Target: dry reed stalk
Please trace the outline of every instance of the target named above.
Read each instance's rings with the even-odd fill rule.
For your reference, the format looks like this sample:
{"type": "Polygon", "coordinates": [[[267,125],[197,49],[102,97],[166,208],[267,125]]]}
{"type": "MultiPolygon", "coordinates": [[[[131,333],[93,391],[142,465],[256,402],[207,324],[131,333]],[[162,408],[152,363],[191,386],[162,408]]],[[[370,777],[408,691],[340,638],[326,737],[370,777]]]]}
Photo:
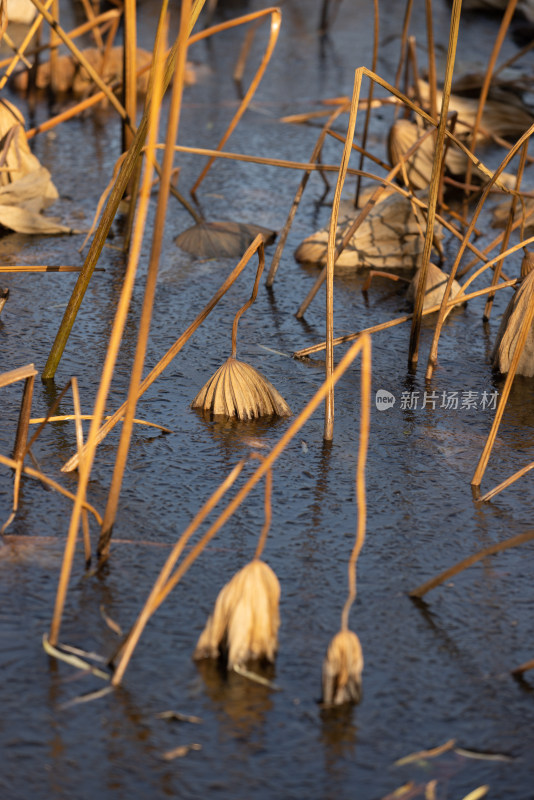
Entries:
{"type": "Polygon", "coordinates": [[[172,571],[187,542],[195,532],[226,491],[233,483],[244,465],[244,461],[239,462],[198,513],[177,542],[160,573],[143,609],[120,652],[120,659],[112,679],[112,685],[120,684],[127,665],[148,620],[178,583],[189,567],[220,529],[228,520],[254,487],[268,471],[287,445],[300,430],[324,399],[330,387],[343,374],[366,344],[366,336],[359,341],[355,342],[340,361],[329,380],[325,381],[298,416],[291,424],[269,453],[262,461],[256,470],[192,549],[173,573],[172,571]]]}
{"type": "Polygon", "coordinates": [[[27,442],[35,376],[37,371],[32,363],[24,367],[0,375],[0,387],[9,385],[20,380],[24,380],[24,389],[19,414],[13,454],[13,459],[16,463],[14,479],[12,512],[0,529],[0,535],[4,533],[15,517],[18,506],[20,482],[24,459],[27,451],[27,442]]]}
{"type": "Polygon", "coordinates": [[[417,294],[415,299],[409,347],[408,361],[410,368],[415,368],[417,364],[422,312],[429,265],[434,234],[434,223],[442,173],[446,129],[449,103],[456,52],[461,9],[461,0],[454,0],[452,10],[446,68],[439,121],[437,129],[435,153],[429,190],[427,225],[417,294]]]}
{"type": "Polygon", "coordinates": [[[531,531],[515,536],[502,542],[489,546],[466,558],[441,573],[437,576],[427,581],[408,593],[410,597],[419,598],[423,597],[427,592],[443,583],[468,567],[486,557],[513,547],[519,546],[534,539],[534,531],[531,531]]]}
{"type": "Polygon", "coordinates": [[[356,575],[357,561],[365,540],[366,514],[365,468],[368,448],[370,421],[371,387],[371,337],[365,337],[362,349],[360,430],[356,476],[357,524],[356,539],[348,564],[348,594],[341,616],[341,629],[332,640],[328,648],[322,671],[323,704],[328,705],[338,705],[348,702],[359,702],[361,695],[361,675],[363,668],[363,655],[359,640],[355,633],[349,630],[349,615],[356,598],[356,575]]]}
{"type": "Polygon", "coordinates": [[[430,88],[430,113],[434,120],[438,120],[437,99],[437,82],[435,58],[434,33],[433,29],[432,8],[432,0],[425,0],[425,13],[426,21],[427,43],[428,73],[428,81],[430,88]]]}
{"type": "Polygon", "coordinates": [[[326,269],[326,357],[325,380],[331,384],[325,399],[324,440],[329,441],[333,440],[334,412],[334,385],[331,379],[334,369],[333,342],[333,318],[334,304],[333,297],[337,223],[342,192],[352,148],[351,144],[354,138],[362,76],[362,70],[358,68],[355,72],[347,132],[333,200],[328,239],[326,269]]]}
{"type": "MultiPolygon", "coordinates": [[[[98,26],[94,24],[96,18],[94,10],[89,0],[82,0],[82,3],[88,22],[93,23],[92,31],[95,44],[101,51],[104,47],[104,44],[102,36],[98,26]]],[[[118,9],[115,10],[118,12],[118,9]]]]}
{"type": "MultiPolygon", "coordinates": [[[[19,58],[27,68],[27,69],[31,69],[31,63],[26,57],[18,48],[14,41],[13,41],[7,32],[5,30],[1,36],[2,39],[7,45],[19,58]]],[[[6,63],[10,63],[11,59],[12,58],[6,59],[6,63]]]]}
{"type": "MultiPolygon", "coordinates": [[[[334,347],[335,346],[356,340],[364,334],[370,334],[396,326],[412,319],[413,314],[407,314],[400,317],[366,328],[361,331],[339,337],[333,340],[334,347]]],[[[487,294],[491,291],[497,291],[505,288],[509,288],[517,284],[517,280],[513,280],[504,282],[494,287],[488,287],[465,295],[462,291],[453,299],[448,302],[447,311],[459,304],[464,304],[470,300],[487,294]]],[[[327,343],[323,342],[303,348],[293,353],[293,358],[302,358],[325,349],[327,343]]],[[[435,305],[422,311],[422,316],[432,314],[439,310],[442,305],[435,305]]]]}
{"type": "MultiPolygon", "coordinates": [[[[123,58],[123,100],[125,109],[131,122],[135,127],[137,114],[137,80],[136,71],[137,49],[137,31],[136,4],[135,0],[124,0],[124,11],[123,15],[124,33],[123,58]]],[[[128,150],[133,140],[133,132],[122,120],[122,148],[123,152],[128,150]]]]}
{"type": "MultiPolygon", "coordinates": [[[[39,480],[43,483],[74,502],[77,497],[55,481],[36,469],[28,467],[22,467],[22,474],[39,480]]],[[[102,519],[96,508],[84,500],[83,507],[92,513],[98,524],[101,524],[102,519]]],[[[0,463],[16,471],[18,462],[0,454],[0,463]]]]}
{"type": "Polygon", "coordinates": [[[258,267],[251,297],[235,315],[232,328],[231,356],[215,373],[198,393],[190,406],[209,413],[213,416],[235,417],[244,420],[265,416],[290,416],[291,412],[288,405],[273,385],[251,366],[236,359],[237,353],[237,328],[240,317],[254,302],[257,296],[259,285],[265,262],[263,238],[259,233],[251,245],[258,253],[258,267]]]}
{"type": "MultiPolygon", "coordinates": [[[[152,244],[148,267],[138,335],[123,423],[115,464],[98,545],[99,560],[107,558],[113,525],[116,515],[121,487],[129,449],[138,394],[142,377],[156,288],[174,155],[173,146],[178,134],[182,100],[191,8],[191,0],[182,0],[176,67],[173,83],[160,185],[153,228],[152,244]]],[[[155,57],[155,66],[152,93],[152,110],[149,123],[149,134],[146,155],[146,164],[139,201],[139,205],[130,252],[130,259],[139,259],[150,198],[153,172],[151,166],[155,158],[155,145],[158,137],[159,117],[162,96],[163,52],[166,35],[165,30],[159,42],[160,47],[155,57]]]]}
{"type": "MultiPolygon", "coordinates": [[[[85,260],[81,273],[75,286],[42,374],[43,381],[53,378],[67,342],[78,311],[84,296],[118,208],[136,165],[147,134],[149,111],[145,109],[137,131],[110,196],[85,260]]],[[[167,57],[162,92],[166,91],[172,77],[177,53],[177,42],[175,42],[167,57]]],[[[195,0],[189,24],[189,31],[193,27],[205,0],[195,0]]]]}
{"type": "MultiPolygon", "coordinates": [[[[359,166],[359,170],[363,170],[364,158],[364,151],[366,147],[368,133],[371,115],[371,110],[374,91],[374,83],[371,79],[369,83],[369,90],[367,98],[367,105],[363,131],[362,134],[362,151],[360,155],[359,166]]],[[[374,12],[373,46],[372,67],[372,71],[376,73],[378,55],[379,39],[379,7],[378,0],[373,0],[374,12]]],[[[358,208],[361,182],[360,174],[357,179],[354,205],[358,208]]]]}
{"type": "MultiPolygon", "coordinates": [[[[77,379],[73,376],[70,381],[73,397],[73,403],[75,415],[75,424],[77,447],[78,454],[82,451],[84,442],[80,402],[77,379]]],[[[89,526],[87,509],[82,507],[82,524],[85,559],[86,568],[91,563],[91,546],[89,526]]]]}
{"type": "MultiPolygon", "coordinates": [[[[517,4],[517,0],[508,0],[498,33],[494,44],[486,70],[483,84],[480,93],[478,103],[478,107],[470,138],[469,148],[474,154],[478,134],[487,97],[489,92],[495,66],[497,59],[517,4]]],[[[465,182],[469,185],[471,181],[472,167],[472,163],[468,160],[465,178],[465,182]]],[[[467,192],[464,202],[464,215],[466,215],[467,207],[467,192]]]]}
{"type": "MultiPolygon", "coordinates": [[[[43,15],[38,15],[33,22],[18,49],[18,53],[11,59],[6,71],[0,80],[0,92],[2,91],[9,78],[18,64],[21,56],[25,51],[42,24],[43,19],[43,15]]],[[[47,10],[52,4],[53,0],[46,0],[45,6],[47,10]]]]}
{"type": "MultiPolygon", "coordinates": [[[[506,226],[502,240],[501,247],[501,251],[506,250],[511,233],[516,210],[518,197],[515,194],[512,198],[506,226]]],[[[519,192],[526,162],[529,142],[527,140],[524,144],[521,150],[520,159],[517,172],[515,189],[519,192]]],[[[484,322],[489,320],[493,303],[493,295],[489,294],[487,299],[483,317],[484,322]]],[[[494,271],[492,279],[492,284],[497,284],[500,277],[500,269],[502,262],[499,263],[494,271]]]]}
{"type": "MultiPolygon", "coordinates": [[[[172,429],[166,427],[143,419],[134,419],[133,422],[137,424],[158,429],[166,433],[173,433],[172,429]]],[[[76,416],[74,415],[62,415],[58,416],[50,416],[46,419],[49,422],[70,421],[75,420],[76,416]]],[[[44,418],[34,418],[29,420],[30,424],[39,424],[44,422],[44,418]]],[[[80,414],[80,420],[93,420],[93,415],[91,414],[80,414]]],[[[102,418],[109,420],[111,416],[107,415],[102,418]]]]}
{"type": "MultiPolygon", "coordinates": [[[[257,19],[267,15],[271,15],[271,22],[269,40],[261,62],[241,103],[222,138],[217,145],[216,150],[221,150],[239,122],[244,112],[248,106],[262,78],[276,45],[279,33],[281,21],[281,11],[274,6],[209,28],[191,37],[190,44],[219,32],[257,19]]],[[[190,191],[193,197],[213,163],[213,158],[206,164],[190,191]]]]}
{"type": "MultiPolygon", "coordinates": [[[[85,495],[97,446],[97,433],[101,423],[130,303],[144,231],[144,219],[141,219],[135,235],[117,307],[94,407],[92,420],[83,454],[83,458],[79,463],[79,480],[75,503],[72,512],[58,587],[49,638],[53,646],[57,641],[68,587],[81,512],[81,500],[85,495]]],[[[159,117],[159,99],[164,91],[159,80],[158,89],[154,89],[153,99],[147,117],[149,142],[156,142],[159,117]]],[[[151,184],[152,160],[147,160],[146,170],[150,175],[148,186],[151,184]]],[[[178,35],[177,48],[183,39],[178,35]]],[[[160,66],[155,66],[159,74],[160,66]]]]}
{"type": "Polygon", "coordinates": [[[211,495],[182,534],[174,546],[161,570],[143,607],[135,622],[118,652],[118,662],[112,680],[112,685],[118,685],[122,680],[124,673],[142,633],[152,615],[163,601],[158,602],[158,597],[163,589],[167,586],[175,565],[192,535],[216,506],[225,493],[233,484],[241,472],[245,462],[241,460],[211,495]]]}
{"type": "MultiPolygon", "coordinates": [[[[277,245],[266,280],[266,284],[269,288],[273,285],[276,274],[289,232],[301,199],[312,171],[312,169],[307,170],[302,178],[296,193],[285,223],[281,232],[279,233],[277,245]]],[[[330,112],[327,120],[317,140],[310,158],[310,163],[315,165],[320,156],[327,131],[333,123],[345,109],[342,104],[332,112],[330,112]]]]}
{"type": "Polygon", "coordinates": [[[534,468],[534,462],[531,463],[522,468],[511,476],[478,499],[481,502],[487,502],[503,490],[507,488],[517,480],[522,477],[532,469],[534,468]]]}
{"type": "Polygon", "coordinates": [[[455,278],[458,267],[466,248],[466,244],[470,237],[476,224],[478,217],[493,186],[510,161],[534,132],[534,125],[532,125],[518,140],[506,155],[497,169],[484,188],[458,251],[456,258],[451,268],[449,279],[444,295],[434,334],[427,365],[426,380],[431,380],[434,368],[437,363],[437,355],[439,338],[445,318],[445,307],[449,299],[452,283],[455,278]]]}
{"type": "MultiPolygon", "coordinates": [[[[205,319],[243,271],[254,252],[254,243],[247,250],[243,257],[208,303],[186,330],[174,343],[156,365],[145,378],[139,387],[138,398],[143,394],[162,373],[205,319]]],[[[96,439],[97,444],[101,442],[110,431],[122,419],[126,406],[125,402],[107,419],[98,432],[96,439]]],[[[62,468],[62,472],[70,472],[78,466],[78,457],[76,453],[62,468]]]]}
{"type": "MultiPolygon", "coordinates": [[[[10,266],[0,266],[0,273],[8,273],[31,272],[39,273],[46,272],[54,272],[52,273],[63,272],[69,273],[78,272],[82,269],[79,267],[68,265],[60,265],[56,266],[48,265],[12,265],[10,266]]],[[[104,271],[104,269],[100,269],[96,271],[104,271]]]]}
{"type": "Polygon", "coordinates": [[[522,676],[525,672],[530,670],[534,668],[534,659],[520,665],[512,670],[511,673],[516,676],[522,676]]]}
{"type": "Polygon", "coordinates": [[[242,95],[241,84],[246,64],[255,36],[256,32],[264,21],[260,18],[255,21],[246,32],[244,40],[237,60],[233,72],[233,79],[238,86],[241,95],[242,95]]]}
{"type": "Polygon", "coordinates": [[[395,86],[398,90],[399,87],[401,76],[406,59],[408,32],[413,5],[413,0],[407,0],[405,7],[405,10],[401,35],[401,47],[398,66],[397,67],[395,78],[395,86]]]}
{"type": "MultiPolygon", "coordinates": [[[[218,594],[213,610],[198,640],[193,656],[195,660],[223,657],[229,670],[244,668],[249,660],[263,660],[274,662],[277,649],[277,638],[280,621],[279,614],[280,585],[274,571],[260,559],[270,525],[271,519],[272,472],[270,468],[266,474],[264,505],[265,519],[255,552],[254,559],[237,572],[218,594]]],[[[263,459],[259,454],[253,453],[252,457],[263,459]]]]}

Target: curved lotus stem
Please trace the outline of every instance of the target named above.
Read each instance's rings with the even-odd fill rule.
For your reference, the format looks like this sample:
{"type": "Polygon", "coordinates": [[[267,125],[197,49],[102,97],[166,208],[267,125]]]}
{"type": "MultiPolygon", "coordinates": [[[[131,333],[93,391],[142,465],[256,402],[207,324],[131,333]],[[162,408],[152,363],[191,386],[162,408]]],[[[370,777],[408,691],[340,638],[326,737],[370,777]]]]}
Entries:
{"type": "Polygon", "coordinates": [[[265,260],[264,243],[260,233],[253,243],[254,248],[257,246],[258,260],[258,267],[252,293],[248,301],[239,309],[234,318],[232,329],[232,346],[231,357],[236,359],[237,335],[237,328],[239,320],[244,312],[253,304],[257,296],[259,286],[259,282],[265,265],[265,260]],[[260,240],[258,243],[258,237],[260,240]]]}
{"type": "MultiPolygon", "coordinates": [[[[262,553],[270,526],[272,517],[271,503],[272,489],[272,470],[270,466],[265,476],[264,516],[264,523],[256,549],[254,559],[259,559],[262,553]]],[[[266,459],[260,454],[255,452],[251,454],[251,458],[255,458],[263,462],[266,459]]]]}

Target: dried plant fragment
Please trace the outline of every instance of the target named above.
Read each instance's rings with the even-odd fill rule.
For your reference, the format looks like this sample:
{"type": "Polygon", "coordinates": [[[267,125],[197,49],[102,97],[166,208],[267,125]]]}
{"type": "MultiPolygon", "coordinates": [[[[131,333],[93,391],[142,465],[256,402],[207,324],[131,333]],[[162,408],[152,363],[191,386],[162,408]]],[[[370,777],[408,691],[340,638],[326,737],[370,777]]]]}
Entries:
{"type": "Polygon", "coordinates": [[[272,243],[276,236],[276,232],[258,225],[228,221],[217,221],[213,222],[203,222],[193,226],[184,231],[176,237],[175,242],[181,249],[197,257],[205,259],[227,257],[240,258],[258,234],[262,235],[264,244],[268,245],[272,243]]]}
{"type": "MultiPolygon", "coordinates": [[[[85,69],[70,55],[58,55],[55,72],[53,90],[60,93],[72,92],[74,96],[79,98],[87,96],[93,87],[93,82],[85,69]]],[[[81,51],[89,63],[108,84],[122,80],[123,60],[123,50],[122,46],[112,48],[106,56],[97,48],[88,48],[81,51]]],[[[137,77],[137,90],[139,94],[145,94],[148,86],[149,67],[152,61],[153,53],[137,47],[137,71],[144,69],[143,73],[137,77]]],[[[43,90],[49,88],[51,84],[51,75],[50,62],[44,62],[37,67],[36,74],[36,87],[43,90]]],[[[20,91],[26,91],[28,84],[28,71],[21,71],[14,77],[14,86],[20,91]]],[[[186,83],[194,83],[194,77],[186,77],[186,83]]]]}
{"type": "MultiPolygon", "coordinates": [[[[481,124],[481,129],[478,134],[477,139],[481,141],[487,140],[490,135],[517,138],[525,132],[534,122],[534,116],[521,105],[516,104],[511,108],[512,95],[508,95],[506,102],[488,99],[485,104],[481,124]]],[[[478,98],[466,98],[456,94],[450,94],[449,111],[458,113],[457,133],[465,133],[474,125],[478,108],[478,98]]],[[[420,95],[424,103],[428,104],[430,96],[429,84],[419,79],[418,84],[420,95]]],[[[437,102],[439,108],[442,98],[442,91],[437,91],[437,102]]]]}
{"type": "MultiPolygon", "coordinates": [[[[430,261],[428,268],[423,305],[424,310],[433,306],[441,304],[447,283],[448,279],[448,275],[430,261]]],[[[418,269],[409,285],[407,294],[407,298],[412,304],[415,300],[419,280],[420,270],[418,269]]],[[[461,289],[460,284],[455,280],[453,280],[450,297],[452,299],[457,296],[461,289]]]]}
{"type": "Polygon", "coordinates": [[[1,313],[5,304],[6,303],[9,296],[9,288],[0,288],[0,313],[1,313]]]}
{"type": "Polygon", "coordinates": [[[329,645],[322,669],[322,685],[323,695],[322,700],[325,705],[339,705],[350,702],[357,703],[361,700],[361,676],[364,666],[362,649],[357,635],[349,630],[342,630],[335,635],[329,645]]]}
{"type": "Polygon", "coordinates": [[[24,119],[16,107],[5,101],[0,101],[0,164],[3,168],[0,172],[0,225],[20,233],[42,233],[47,234],[72,233],[71,229],[58,223],[55,219],[43,216],[39,213],[56,201],[59,195],[51,179],[50,173],[40,163],[30,150],[24,128],[24,119]]]}
{"type": "Polygon", "coordinates": [[[220,592],[217,598],[213,612],[199,638],[193,657],[197,659],[225,657],[228,668],[241,667],[251,660],[264,660],[274,662],[277,646],[277,637],[279,625],[279,608],[280,586],[276,575],[266,563],[258,559],[254,559],[233,576],[220,592]]]}
{"type": "Polygon", "coordinates": [[[284,399],[272,384],[255,369],[246,363],[230,357],[216,372],[199,392],[193,401],[191,407],[200,409],[214,416],[236,417],[242,420],[247,420],[265,416],[291,416],[291,410],[284,399]]]}
{"type": "MultiPolygon", "coordinates": [[[[412,156],[406,160],[406,175],[411,186],[415,189],[427,189],[430,183],[434,158],[435,140],[431,135],[423,141],[412,156]]],[[[401,158],[423,135],[425,131],[424,127],[420,121],[398,120],[391,127],[388,139],[388,157],[392,166],[398,164],[401,158]]],[[[447,148],[445,155],[445,165],[447,172],[456,177],[464,176],[468,161],[467,156],[453,145],[447,148]]],[[[472,176],[481,182],[487,182],[487,177],[479,168],[473,167],[472,176]]],[[[506,175],[501,175],[501,182],[505,181],[506,175]]]]}
{"type": "MultiPolygon", "coordinates": [[[[423,250],[424,238],[409,199],[399,194],[395,194],[388,197],[374,207],[357,230],[337,259],[335,269],[355,269],[362,268],[385,269],[405,269],[414,270],[419,266],[423,250]]],[[[328,238],[328,226],[305,239],[298,247],[295,254],[296,261],[321,264],[325,264],[328,238]]],[[[336,236],[336,247],[340,243],[344,233],[351,223],[357,211],[353,208],[351,214],[345,206],[343,218],[340,222],[336,236]]],[[[440,226],[436,224],[434,228],[434,236],[439,239],[442,235],[440,226]]]]}
{"type": "MultiPolygon", "coordinates": [[[[508,373],[521,330],[522,322],[529,306],[534,302],[534,253],[528,253],[523,259],[521,274],[522,279],[519,288],[508,304],[503,316],[492,355],[493,366],[503,374],[508,373]]],[[[534,376],[534,328],[532,327],[528,332],[524,347],[518,362],[516,373],[529,377],[534,376]]]]}

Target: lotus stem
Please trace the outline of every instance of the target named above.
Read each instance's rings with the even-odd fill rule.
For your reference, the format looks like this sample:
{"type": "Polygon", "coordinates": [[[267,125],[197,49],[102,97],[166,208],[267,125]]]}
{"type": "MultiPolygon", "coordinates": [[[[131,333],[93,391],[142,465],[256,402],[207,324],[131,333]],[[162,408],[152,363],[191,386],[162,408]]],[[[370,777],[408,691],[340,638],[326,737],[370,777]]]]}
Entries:
{"type": "Polygon", "coordinates": [[[253,304],[257,296],[259,285],[265,262],[263,235],[259,234],[252,243],[251,247],[258,250],[258,265],[252,293],[248,301],[239,309],[234,318],[232,328],[231,357],[235,359],[237,351],[237,329],[239,320],[244,312],[253,304]]]}
{"type": "Polygon", "coordinates": [[[348,621],[351,608],[356,598],[356,573],[357,561],[365,540],[366,520],[366,503],[365,470],[369,438],[371,393],[371,373],[372,351],[371,338],[366,336],[362,349],[361,380],[360,423],[360,430],[358,456],[356,475],[356,493],[358,517],[356,539],[348,564],[348,572],[349,592],[341,615],[341,631],[348,631],[348,621]]]}

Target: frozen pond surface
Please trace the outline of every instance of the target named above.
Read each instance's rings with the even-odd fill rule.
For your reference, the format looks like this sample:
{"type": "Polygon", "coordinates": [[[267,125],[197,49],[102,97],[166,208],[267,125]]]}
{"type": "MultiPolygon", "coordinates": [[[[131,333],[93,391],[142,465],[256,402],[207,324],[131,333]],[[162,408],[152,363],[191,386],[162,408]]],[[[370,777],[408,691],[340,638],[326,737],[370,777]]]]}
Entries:
{"type": "MultiPolygon", "coordinates": [[[[273,520],[264,555],[282,584],[280,643],[274,678],[279,692],[192,662],[191,653],[220,587],[253,556],[263,519],[263,485],[256,488],[149,624],[119,690],[92,703],[63,707],[73,698],[102,684],[48,658],[40,642],[50,623],[70,509],[68,502],[29,479],[23,481],[20,508],[0,555],[0,661],[2,670],[0,795],[7,800],[78,798],[324,798],[377,800],[404,783],[436,780],[439,799],[459,800],[476,787],[488,783],[492,799],[527,800],[533,796],[534,683],[512,680],[509,669],[533,657],[532,543],[484,560],[414,605],[407,591],[474,551],[527,530],[532,523],[528,476],[484,506],[474,504],[469,484],[494,415],[490,409],[403,408],[402,393],[425,392],[424,369],[433,326],[424,323],[418,375],[406,373],[409,327],[400,326],[373,337],[373,393],[384,388],[396,396],[394,408],[384,413],[373,407],[367,473],[368,537],[358,565],[358,598],[350,620],[362,643],[365,660],[363,701],[357,708],[328,713],[318,708],[321,663],[329,640],[337,630],[346,590],[346,565],[357,524],[354,488],[359,410],[358,363],[338,383],[334,443],[324,447],[322,412],[317,412],[279,460],[274,471],[273,520]],[[451,751],[423,765],[393,766],[397,758],[454,739],[460,748],[510,757],[499,761],[468,758],[451,751]],[[199,724],[173,722],[156,717],[168,708],[202,718],[199,724]],[[170,763],[161,758],[164,751],[194,743],[202,747],[170,763]]],[[[172,428],[167,436],[139,426],[134,433],[109,564],[100,575],[87,577],[78,552],[60,640],[110,656],[119,642],[100,615],[100,606],[127,631],[177,536],[242,454],[272,447],[290,422],[242,424],[207,422],[188,407],[196,392],[229,354],[232,316],[251,292],[252,263],[140,404],[137,415],[172,428]]],[[[371,63],[372,2],[343,2],[329,39],[321,44],[316,32],[320,2],[290,0],[284,4],[280,41],[252,106],[227,145],[231,151],[308,161],[319,129],[279,123],[281,115],[314,109],[320,99],[351,93],[355,66],[371,63]]],[[[315,176],[304,194],[272,292],[262,284],[256,303],[239,322],[238,356],[263,371],[297,413],[323,380],[322,360],[297,362],[289,354],[324,338],[322,293],[299,323],[294,314],[317,274],[296,264],[292,254],[300,240],[328,222],[330,208],[318,205],[324,186],[315,176]]],[[[50,170],[62,198],[54,210],[73,226],[87,228],[119,152],[119,126],[107,113],[71,121],[34,140],[36,154],[50,170]]],[[[78,376],[84,413],[91,411],[125,265],[118,250],[106,249],[86,295],[54,383],[36,383],[33,414],[41,417],[71,375],[78,376]]],[[[171,201],[147,360],[151,367],[211,297],[236,262],[227,259],[201,262],[177,249],[172,239],[192,223],[186,211],[171,201]]],[[[41,372],[76,276],[25,274],[1,278],[12,293],[0,320],[0,371],[33,362],[41,372]]],[[[281,229],[301,175],[280,169],[220,161],[202,185],[198,196],[208,219],[235,219],[281,229]]],[[[483,298],[454,314],[443,330],[433,392],[500,392],[503,382],[493,376],[488,357],[507,297],[497,297],[491,323],[482,325],[483,298]]],[[[234,31],[192,49],[189,57],[207,67],[197,85],[186,90],[179,138],[182,143],[213,147],[238,103],[231,74],[242,33],[234,31]]],[[[519,378],[515,383],[482,488],[489,488],[532,459],[534,382],[519,378]]],[[[382,280],[373,285],[367,305],[361,294],[362,277],[336,277],[336,336],[397,316],[408,309],[402,292],[382,280]]],[[[0,257],[3,264],[82,264],[81,237],[31,238],[12,234],[0,239],[0,257]]],[[[500,22],[470,15],[463,24],[458,59],[466,69],[484,68],[500,22]]],[[[48,425],[33,451],[42,470],[55,477],[75,446],[73,424],[48,425]]],[[[113,410],[125,398],[144,281],[136,287],[108,407],[113,410]]],[[[380,74],[391,81],[398,61],[401,3],[382,3],[380,74]]],[[[118,437],[116,432],[100,447],[90,485],[90,500],[104,508],[118,437]]],[[[21,386],[1,390],[0,453],[10,454],[14,439],[21,386]]],[[[392,113],[385,111],[374,116],[370,140],[380,156],[392,113]]],[[[181,158],[180,187],[186,192],[200,171],[202,158],[181,158]]],[[[155,8],[141,3],[141,44],[150,48],[155,8]]],[[[2,520],[9,515],[13,477],[4,467],[0,473],[2,520]]],[[[436,38],[446,47],[449,5],[435,7],[436,38]]],[[[222,18],[263,7],[253,2],[219,4],[222,18]]],[[[324,160],[339,163],[340,145],[328,143],[324,160]]],[[[44,101],[35,107],[36,123],[49,116],[44,101]]],[[[507,274],[518,275],[520,257],[507,262],[507,274]]],[[[416,26],[423,44],[423,9],[418,7],[416,26]]],[[[145,270],[151,241],[147,239],[139,271],[145,270]]],[[[114,223],[115,243],[121,245],[120,223],[114,223]]],[[[75,491],[75,476],[59,478],[75,491]]],[[[61,413],[71,413],[71,400],[63,400],[61,413]]],[[[16,102],[28,119],[29,109],[20,97],[16,102]]],[[[457,252],[449,243],[448,265],[457,252]]]]}

